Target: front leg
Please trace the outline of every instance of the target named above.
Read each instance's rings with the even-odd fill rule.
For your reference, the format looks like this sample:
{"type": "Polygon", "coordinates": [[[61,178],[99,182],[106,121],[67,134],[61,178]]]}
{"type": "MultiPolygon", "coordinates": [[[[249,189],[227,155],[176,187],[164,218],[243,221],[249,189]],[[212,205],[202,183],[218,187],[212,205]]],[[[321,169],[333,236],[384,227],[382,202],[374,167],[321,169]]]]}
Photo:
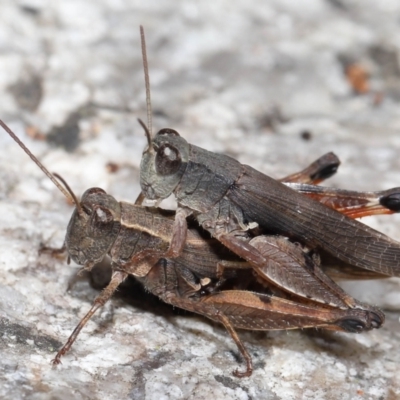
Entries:
{"type": "Polygon", "coordinates": [[[63,243],[62,247],[58,248],[54,248],[52,247],[46,246],[42,243],[41,242],[39,249],[39,254],[49,254],[51,257],[56,258],[60,258],[64,257],[66,252],[67,252],[66,245],[67,244],[63,243]]]}
{"type": "Polygon", "coordinates": [[[55,357],[52,361],[53,366],[61,363],[61,357],[65,355],[70,349],[73,343],[74,343],[82,329],[98,309],[102,307],[111,297],[120,284],[127,278],[128,274],[120,271],[114,271],[110,282],[106,288],[98,295],[94,301],[92,306],[88,312],[81,320],[72,333],[64,345],[57,353],[55,357]]]}
{"type": "Polygon", "coordinates": [[[175,219],[173,227],[172,236],[169,248],[164,256],[166,258],[177,258],[181,254],[186,243],[187,233],[188,227],[186,218],[191,214],[190,210],[182,208],[178,208],[175,215],[175,219]]]}
{"type": "Polygon", "coordinates": [[[134,204],[137,205],[142,205],[144,200],[145,200],[146,197],[145,196],[142,191],[141,191],[138,196],[137,199],[136,199],[134,204]]]}
{"type": "MultiPolygon", "coordinates": [[[[186,242],[187,232],[188,228],[186,219],[192,212],[191,210],[179,207],[176,211],[174,223],[171,234],[171,239],[169,247],[167,251],[162,257],[169,258],[174,258],[178,257],[182,252],[186,242]]],[[[140,192],[135,202],[135,205],[141,205],[145,199],[143,192],[140,192]]]]}

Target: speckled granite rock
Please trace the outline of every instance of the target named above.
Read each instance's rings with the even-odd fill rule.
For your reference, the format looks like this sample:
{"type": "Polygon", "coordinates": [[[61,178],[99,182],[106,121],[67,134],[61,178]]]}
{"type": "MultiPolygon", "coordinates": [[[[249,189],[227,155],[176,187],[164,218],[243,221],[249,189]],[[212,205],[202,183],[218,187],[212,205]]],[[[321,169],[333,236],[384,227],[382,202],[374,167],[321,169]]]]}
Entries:
{"type": "MultiPolygon", "coordinates": [[[[145,101],[138,28],[141,23],[146,27],[155,127],[172,126],[193,143],[216,151],[225,152],[277,178],[297,170],[327,151],[334,151],[344,163],[330,185],[371,191],[400,185],[400,131],[399,1],[323,0],[258,2],[249,0],[204,2],[190,1],[90,1],[3,0],[0,5],[0,114],[50,170],[60,173],[79,195],[89,186],[101,186],[119,199],[134,200],[139,192],[138,168],[145,139],[136,118],[145,118],[145,101]],[[356,63],[369,73],[369,92],[355,95],[343,70],[356,63]],[[113,163],[120,166],[113,174],[113,163]]],[[[251,378],[237,379],[230,374],[237,365],[237,349],[224,329],[200,317],[178,313],[135,286],[128,286],[89,323],[60,367],[53,369],[49,361],[87,310],[98,291],[84,275],[67,293],[67,287],[78,268],[37,253],[40,243],[61,246],[71,210],[61,195],[4,132],[0,136],[0,327],[1,331],[0,398],[59,399],[333,399],[394,399],[400,396],[399,316],[400,290],[399,279],[359,284],[346,283],[346,289],[359,298],[389,310],[384,328],[361,335],[308,332],[240,333],[254,360],[255,370],[251,378]]],[[[365,219],[374,227],[400,241],[399,216],[365,219]]]]}

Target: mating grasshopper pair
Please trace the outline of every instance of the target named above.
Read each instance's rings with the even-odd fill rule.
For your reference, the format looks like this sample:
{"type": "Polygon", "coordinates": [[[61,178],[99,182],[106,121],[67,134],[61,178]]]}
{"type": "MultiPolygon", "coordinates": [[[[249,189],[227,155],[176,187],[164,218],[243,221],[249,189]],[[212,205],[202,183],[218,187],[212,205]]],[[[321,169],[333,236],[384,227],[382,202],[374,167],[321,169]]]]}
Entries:
{"type": "Polygon", "coordinates": [[[380,327],[385,319],[380,310],[357,301],[343,291],[324,271],[337,271],[345,277],[375,278],[400,275],[400,244],[351,218],[368,215],[397,212],[400,208],[400,189],[378,192],[361,193],[320,187],[315,185],[336,171],[339,161],[331,154],[325,156],[305,170],[285,178],[280,183],[229,157],[215,154],[189,144],[173,129],[163,129],[153,139],[151,133],[150,93],[143,30],[141,30],[148,104],[148,127],[143,124],[149,144],[141,162],[141,183],[143,194],[140,198],[161,199],[174,192],[178,202],[176,214],[118,201],[98,188],[87,189],[80,202],[64,182],[64,188],[42,165],[0,120],[0,125],[15,139],[64,194],[74,202],[76,207],[68,226],[65,244],[69,257],[89,270],[107,255],[111,257],[113,272],[111,282],[96,299],[91,309],[81,321],[53,361],[56,365],[70,347],[87,321],[112,295],[121,282],[133,274],[146,288],[166,302],[206,316],[224,325],[236,343],[246,362],[245,372],[234,371],[236,376],[249,376],[252,372],[251,358],[234,328],[261,330],[319,327],[338,331],[359,332],[380,327]],[[188,224],[186,219],[190,214],[196,219],[188,224]],[[203,230],[208,231],[214,238],[210,238],[203,230]]]}
{"type": "MultiPolygon", "coordinates": [[[[191,221],[181,253],[178,257],[172,258],[170,247],[175,221],[175,213],[118,201],[99,188],[87,189],[80,202],[66,184],[62,186],[16,137],[1,120],[0,125],[13,137],[56,185],[76,206],[68,226],[64,249],[73,260],[88,270],[108,255],[111,259],[113,272],[111,282],[96,299],[90,310],[77,326],[65,345],[57,354],[53,362],[58,365],[61,358],[69,349],[88,320],[112,295],[120,284],[130,275],[136,277],[150,291],[168,303],[206,316],[224,325],[236,343],[247,364],[245,372],[234,371],[236,376],[249,376],[252,371],[251,357],[235,331],[234,327],[256,330],[288,329],[316,327],[349,332],[360,332],[381,326],[385,317],[378,309],[359,303],[348,295],[321,270],[318,254],[312,255],[299,245],[291,242],[284,237],[261,235],[253,237],[251,233],[240,240],[253,247],[269,260],[263,271],[262,279],[256,277],[252,266],[230,252],[215,239],[211,239],[191,221]]],[[[317,182],[334,173],[338,165],[338,159],[332,154],[327,154],[301,172],[285,178],[284,182],[317,182]]],[[[354,201],[369,198],[369,204],[383,203],[400,191],[394,190],[372,194],[341,191],[341,197],[331,194],[330,198],[343,207],[342,212],[352,215],[354,201]],[[348,199],[351,206],[343,206],[342,199],[348,199]]],[[[339,260],[323,262],[322,267],[350,278],[357,276],[361,278],[382,277],[377,273],[364,274],[339,260]]],[[[374,206],[373,212],[388,213],[388,207],[374,206]]],[[[371,207],[363,205],[364,213],[370,213],[371,207]]],[[[300,184],[297,188],[306,188],[305,184],[300,184]]]]}

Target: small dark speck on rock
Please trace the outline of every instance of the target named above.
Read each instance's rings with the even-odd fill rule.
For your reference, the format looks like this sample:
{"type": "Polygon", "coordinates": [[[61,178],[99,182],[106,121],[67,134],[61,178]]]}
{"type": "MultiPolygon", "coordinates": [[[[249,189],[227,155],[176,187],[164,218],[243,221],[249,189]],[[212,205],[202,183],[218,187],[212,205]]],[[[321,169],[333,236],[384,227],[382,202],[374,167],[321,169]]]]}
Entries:
{"type": "Polygon", "coordinates": [[[268,129],[272,131],[276,131],[277,127],[281,124],[288,122],[290,120],[283,113],[279,106],[273,106],[262,115],[258,118],[258,126],[261,128],[268,129]]]}
{"type": "Polygon", "coordinates": [[[48,135],[48,142],[54,145],[63,147],[66,150],[71,152],[76,149],[79,143],[79,126],[80,114],[74,111],[67,119],[64,124],[60,127],[54,127],[48,135]]]}
{"type": "Polygon", "coordinates": [[[240,388],[240,384],[232,378],[227,376],[221,375],[215,375],[214,377],[216,381],[224,385],[224,386],[234,390],[238,388],[240,388]]]}
{"type": "Polygon", "coordinates": [[[108,162],[106,165],[106,168],[109,173],[114,173],[119,172],[117,171],[121,168],[120,167],[117,163],[112,162],[108,162]]]}
{"type": "Polygon", "coordinates": [[[300,133],[301,138],[305,141],[310,141],[312,138],[312,133],[310,132],[311,131],[305,130],[300,133]]]}
{"type": "Polygon", "coordinates": [[[369,51],[371,57],[377,64],[381,70],[382,75],[385,77],[390,77],[390,76],[399,78],[400,74],[400,67],[398,59],[397,52],[391,49],[385,48],[386,47],[376,45],[371,47],[369,51]]]}
{"type": "Polygon", "coordinates": [[[34,112],[38,107],[41,101],[43,94],[42,77],[35,74],[27,75],[27,78],[19,81],[9,87],[10,92],[14,96],[15,100],[20,107],[28,111],[34,112]]]}
{"type": "Polygon", "coordinates": [[[40,14],[40,10],[37,8],[31,5],[23,4],[24,5],[20,5],[20,9],[25,13],[27,14],[35,17],[39,15],[40,14]]]}
{"type": "Polygon", "coordinates": [[[36,333],[30,328],[15,323],[11,323],[8,319],[4,318],[0,318],[0,332],[2,332],[2,340],[6,342],[8,337],[15,337],[15,341],[20,344],[24,344],[28,345],[27,341],[29,340],[34,342],[35,347],[44,350],[52,352],[56,349],[61,347],[62,343],[55,339],[49,336],[36,333]]]}
{"type": "Polygon", "coordinates": [[[174,358],[171,353],[165,351],[161,351],[146,355],[149,359],[145,362],[141,362],[140,360],[132,365],[133,369],[135,372],[135,377],[133,386],[129,395],[127,398],[132,399],[138,399],[145,398],[145,381],[144,374],[149,371],[152,371],[165,365],[169,361],[174,358]]]}
{"type": "Polygon", "coordinates": [[[159,109],[155,109],[154,111],[153,109],[153,116],[155,117],[159,117],[168,118],[168,117],[167,113],[163,110],[159,109]]]}
{"type": "Polygon", "coordinates": [[[328,0],[328,4],[329,3],[334,7],[340,10],[346,10],[346,6],[344,2],[339,0],[328,0]]]}

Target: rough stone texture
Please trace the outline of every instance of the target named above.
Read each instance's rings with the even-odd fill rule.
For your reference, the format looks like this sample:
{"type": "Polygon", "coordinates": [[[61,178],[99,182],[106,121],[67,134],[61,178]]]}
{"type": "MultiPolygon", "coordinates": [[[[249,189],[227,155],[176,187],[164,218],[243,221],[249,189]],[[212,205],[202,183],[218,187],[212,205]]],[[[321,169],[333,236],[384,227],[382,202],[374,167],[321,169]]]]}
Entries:
{"type": "MultiPolygon", "coordinates": [[[[363,190],[378,190],[400,185],[400,107],[400,57],[399,2],[363,0],[252,1],[248,0],[207,2],[166,0],[141,2],[124,0],[84,1],[2,0],[0,7],[0,115],[49,169],[62,175],[78,195],[91,186],[101,186],[119,199],[134,200],[139,192],[138,168],[145,139],[136,119],[146,117],[138,28],[141,23],[146,27],[155,128],[174,127],[191,142],[218,152],[225,152],[275,177],[283,176],[302,167],[326,151],[334,151],[344,163],[330,185],[363,190]],[[368,72],[369,92],[355,94],[343,71],[355,62],[368,72]]],[[[0,171],[0,327],[1,331],[0,398],[61,399],[332,399],[394,399],[400,396],[399,314],[400,304],[399,279],[345,285],[348,290],[359,298],[389,310],[384,328],[361,335],[310,332],[240,333],[255,362],[253,377],[239,380],[230,375],[238,361],[237,349],[224,329],[202,318],[176,312],[135,286],[129,286],[89,322],[61,366],[52,369],[50,361],[98,292],[85,275],[67,293],[67,286],[78,268],[37,253],[40,243],[60,247],[71,210],[55,187],[4,132],[0,133],[0,171]]],[[[398,216],[365,219],[374,227],[399,240],[398,216]]]]}

